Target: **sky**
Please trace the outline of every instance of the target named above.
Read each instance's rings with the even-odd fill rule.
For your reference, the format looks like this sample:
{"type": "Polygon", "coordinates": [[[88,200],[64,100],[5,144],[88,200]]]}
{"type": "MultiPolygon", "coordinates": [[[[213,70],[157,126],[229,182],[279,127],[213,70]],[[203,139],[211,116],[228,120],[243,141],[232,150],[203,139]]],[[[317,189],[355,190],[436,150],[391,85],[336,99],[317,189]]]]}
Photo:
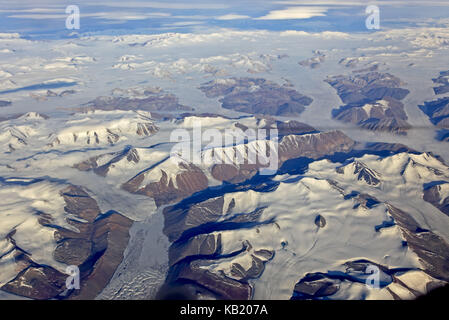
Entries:
{"type": "Polygon", "coordinates": [[[430,0],[426,1],[408,0],[375,1],[359,0],[239,0],[208,0],[198,0],[145,1],[139,0],[126,1],[112,0],[28,0],[16,1],[0,0],[0,31],[5,33],[16,32],[26,37],[35,38],[62,38],[80,34],[120,34],[139,33],[152,34],[168,32],[205,32],[222,28],[245,30],[299,30],[315,32],[325,31],[360,32],[367,32],[365,25],[366,14],[365,10],[368,5],[377,5],[380,10],[382,24],[381,29],[405,26],[414,26],[423,24],[436,25],[443,19],[449,19],[449,0],[430,0]],[[70,5],[77,5],[80,11],[80,30],[67,30],[66,25],[67,14],[65,9],[70,5]]]}

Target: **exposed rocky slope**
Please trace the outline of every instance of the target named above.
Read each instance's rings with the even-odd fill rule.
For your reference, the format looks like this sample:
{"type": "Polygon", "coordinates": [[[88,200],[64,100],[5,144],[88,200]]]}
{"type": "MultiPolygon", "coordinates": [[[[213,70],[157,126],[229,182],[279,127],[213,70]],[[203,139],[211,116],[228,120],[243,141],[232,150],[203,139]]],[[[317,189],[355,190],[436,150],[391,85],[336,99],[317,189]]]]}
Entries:
{"type": "MultiPolygon", "coordinates": [[[[188,291],[215,298],[238,299],[253,297],[260,290],[265,293],[255,297],[265,297],[274,291],[278,294],[290,286],[292,299],[350,299],[368,296],[372,299],[413,299],[448,282],[449,272],[447,266],[449,243],[438,234],[423,227],[407,209],[400,209],[389,202],[401,202],[403,192],[423,192],[419,187],[437,179],[449,179],[449,168],[430,154],[413,154],[404,152],[382,158],[366,155],[359,159],[350,159],[342,165],[325,160],[312,163],[304,169],[302,177],[295,179],[287,177],[280,179],[263,178],[216,190],[206,190],[164,209],[165,223],[164,232],[172,243],[170,250],[170,270],[162,296],[169,288],[178,292],[188,291]],[[380,270],[379,290],[370,289],[365,284],[370,274],[366,269],[376,265],[380,270]],[[295,284],[291,282],[298,270],[304,273],[295,284]],[[298,225],[303,226],[300,238],[296,236],[298,225]],[[363,246],[359,246],[351,241],[353,236],[363,246]],[[345,229],[344,240],[338,237],[345,229]],[[398,260],[398,251],[403,258],[398,260]],[[398,184],[403,191],[397,190],[398,184]]],[[[415,199],[410,208],[426,211],[423,200],[415,199]]],[[[443,213],[434,212],[435,217],[445,220],[443,213]]]]}
{"type": "Polygon", "coordinates": [[[420,108],[424,113],[428,115],[432,123],[436,126],[441,129],[449,129],[449,97],[445,97],[447,98],[443,98],[425,103],[425,104],[420,106],[420,108]]]}
{"type": "Polygon", "coordinates": [[[195,165],[182,162],[178,164],[169,164],[172,160],[167,158],[166,162],[169,167],[175,167],[175,169],[168,170],[163,168],[157,167],[138,175],[122,185],[122,188],[128,192],[142,194],[153,198],[158,206],[176,201],[186,197],[196,192],[207,188],[208,184],[208,179],[201,169],[195,165]],[[160,178],[153,179],[154,174],[160,176],[160,178]]]}
{"type": "Polygon", "coordinates": [[[119,89],[114,90],[112,96],[105,96],[99,97],[88,103],[86,107],[79,109],[84,111],[91,110],[106,110],[104,111],[118,110],[131,111],[129,110],[158,111],[190,111],[194,110],[193,108],[180,104],[178,98],[173,94],[165,92],[158,88],[150,88],[152,89],[147,89],[141,92],[137,92],[131,89],[127,90],[119,89]]]}
{"type": "Polygon", "coordinates": [[[314,51],[314,55],[313,57],[299,62],[299,66],[300,65],[304,67],[308,67],[312,69],[318,68],[326,59],[326,55],[323,53],[319,51],[314,51]]]}
{"type": "Polygon", "coordinates": [[[75,113],[70,120],[53,118],[35,112],[31,112],[21,115],[16,115],[6,118],[0,122],[0,143],[5,151],[13,152],[19,149],[30,148],[35,148],[40,151],[47,149],[58,149],[78,147],[81,149],[87,147],[112,145],[130,138],[141,138],[150,136],[158,132],[159,128],[155,124],[150,113],[142,111],[116,111],[112,112],[102,111],[90,111],[86,113],[75,113]],[[46,143],[42,147],[42,142],[46,143]]]}
{"type": "MultiPolygon", "coordinates": [[[[60,191],[59,195],[64,204],[64,213],[53,214],[39,210],[35,212],[36,218],[31,216],[12,229],[2,241],[8,243],[7,248],[2,248],[0,259],[2,263],[11,264],[14,269],[9,275],[11,279],[1,286],[1,290],[32,299],[94,299],[108,283],[123,258],[123,253],[128,243],[129,237],[128,231],[132,224],[131,220],[116,212],[101,213],[96,201],[87,194],[81,187],[69,186],[60,191]],[[38,250],[44,250],[44,256],[38,251],[27,251],[30,244],[23,237],[21,229],[32,223],[36,219],[34,228],[38,233],[45,234],[50,239],[38,250]],[[68,264],[78,266],[80,270],[80,290],[67,291],[65,268],[68,264]],[[47,261],[54,259],[51,263],[40,262],[41,258],[47,261]]],[[[33,195],[35,203],[45,202],[45,195],[33,195]]],[[[38,188],[45,188],[46,182],[36,182],[38,188]]],[[[33,191],[33,182],[29,191],[24,190],[24,196],[33,191]]]]}
{"type": "Polygon", "coordinates": [[[49,146],[54,147],[60,145],[112,145],[116,143],[126,135],[132,135],[142,137],[149,136],[157,132],[158,128],[151,119],[151,114],[143,112],[115,112],[113,115],[108,112],[96,111],[87,113],[85,119],[75,119],[66,123],[66,128],[50,135],[50,141],[49,146]]]}
{"type": "Polygon", "coordinates": [[[5,151],[11,152],[28,145],[28,139],[38,134],[38,129],[42,122],[40,121],[48,119],[48,116],[33,112],[30,113],[13,115],[0,120],[0,144],[3,145],[5,151]]]}
{"type": "Polygon", "coordinates": [[[436,87],[435,86],[434,91],[436,95],[440,94],[444,94],[448,92],[449,92],[449,71],[442,71],[441,73],[440,71],[439,77],[434,79],[433,80],[434,83],[440,85],[436,87]]]}
{"type": "MultiPolygon", "coordinates": [[[[428,116],[430,120],[436,127],[440,129],[436,136],[436,139],[442,141],[449,141],[449,97],[444,97],[439,99],[426,102],[418,107],[428,116]]],[[[440,73],[440,77],[433,79],[434,83],[441,84],[440,86],[434,88],[435,95],[443,94],[449,92],[449,72],[445,71],[440,73]]]]}
{"type": "Polygon", "coordinates": [[[11,105],[12,103],[11,101],[1,100],[0,101],[0,107],[7,107],[11,105]]]}
{"type": "Polygon", "coordinates": [[[375,131],[386,131],[401,134],[405,134],[410,127],[407,121],[407,116],[404,110],[404,106],[400,101],[408,95],[409,91],[399,87],[403,84],[400,79],[387,73],[369,72],[370,73],[359,74],[348,76],[335,76],[327,79],[325,81],[337,90],[338,94],[345,105],[333,110],[333,116],[335,119],[354,124],[363,128],[375,131]]]}
{"type": "MultiPolygon", "coordinates": [[[[258,161],[254,163],[247,163],[248,150],[270,150],[274,153],[277,148],[277,154],[272,155],[277,168],[281,167],[286,161],[301,157],[306,157],[312,159],[317,159],[326,155],[331,155],[338,152],[349,152],[355,143],[341,132],[334,132],[285,136],[275,148],[267,141],[257,141],[230,147],[213,149],[205,151],[203,155],[206,159],[210,158],[212,153],[220,160],[207,165],[199,166],[183,161],[175,162],[173,158],[167,159],[161,163],[145,170],[122,185],[123,189],[133,193],[144,194],[154,199],[157,205],[166,204],[178,201],[208,187],[208,175],[221,182],[238,183],[252,178],[262,169],[270,165],[258,161]],[[239,153],[246,162],[238,164],[226,160],[233,157],[239,153]]],[[[97,172],[103,169],[97,168],[97,172]]]]}
{"type": "MultiPolygon", "coordinates": [[[[208,187],[210,177],[218,181],[237,183],[251,178],[267,165],[259,161],[255,163],[248,163],[249,150],[256,150],[263,153],[262,148],[270,149],[270,141],[258,140],[227,147],[218,147],[202,151],[202,158],[207,159],[213,156],[218,160],[210,163],[194,164],[181,158],[171,157],[169,153],[155,148],[133,148],[129,146],[118,152],[101,154],[74,165],[74,167],[82,171],[92,171],[101,177],[116,176],[122,179],[129,177],[121,182],[123,189],[132,193],[143,194],[153,198],[158,206],[178,201],[208,187]],[[237,164],[229,160],[237,154],[241,155],[244,163],[237,164]]],[[[287,160],[301,156],[315,159],[326,155],[350,150],[355,143],[340,132],[319,133],[313,128],[305,124],[295,121],[282,122],[271,119],[240,119],[212,118],[209,114],[202,117],[195,117],[196,120],[186,117],[178,122],[181,127],[192,121],[200,121],[202,119],[213,119],[231,124],[239,130],[247,130],[250,126],[255,124],[262,130],[276,129],[282,140],[279,144],[276,143],[273,158],[277,167],[281,166],[287,160]]]]}
{"type": "Polygon", "coordinates": [[[439,209],[444,213],[449,216],[449,183],[438,183],[425,186],[424,191],[424,197],[423,195],[424,200],[430,203],[439,209]]]}
{"type": "Polygon", "coordinates": [[[223,108],[251,114],[261,114],[283,116],[291,116],[298,115],[304,111],[306,106],[310,105],[314,101],[310,98],[301,94],[287,86],[281,86],[276,83],[260,78],[232,78],[228,79],[219,79],[203,84],[200,88],[208,98],[223,97],[220,101],[223,108]]]}

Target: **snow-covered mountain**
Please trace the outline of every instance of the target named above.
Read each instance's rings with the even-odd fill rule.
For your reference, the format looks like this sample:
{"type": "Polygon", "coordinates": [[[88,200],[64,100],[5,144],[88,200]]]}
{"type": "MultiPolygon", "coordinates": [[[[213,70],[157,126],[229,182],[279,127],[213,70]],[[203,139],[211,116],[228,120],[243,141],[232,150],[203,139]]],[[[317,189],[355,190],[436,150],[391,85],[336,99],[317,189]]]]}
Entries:
{"type": "MultiPolygon", "coordinates": [[[[3,272],[3,291],[31,297],[61,297],[65,294],[62,286],[48,287],[44,293],[27,291],[18,284],[33,281],[36,272],[28,266],[19,273],[12,259],[22,252],[31,264],[45,275],[41,282],[63,278],[65,265],[81,265],[95,255],[96,231],[103,218],[101,206],[111,201],[101,196],[98,203],[92,197],[105,186],[118,197],[143,197],[151,200],[164,218],[163,231],[168,240],[168,275],[160,294],[173,287],[183,287],[186,279],[190,284],[182,290],[196,290],[200,296],[231,299],[300,299],[307,298],[356,299],[410,299],[448,282],[449,275],[445,262],[448,258],[449,218],[445,213],[449,167],[433,154],[416,152],[403,146],[384,143],[366,145],[355,142],[340,131],[321,132],[302,123],[255,117],[230,118],[210,114],[153,120],[149,113],[129,111],[94,111],[74,114],[71,119],[58,125],[55,119],[31,113],[5,121],[2,125],[17,128],[26,124],[35,130],[24,139],[27,153],[36,153],[9,167],[10,175],[33,166],[42,174],[40,180],[2,179],[3,192],[24,194],[22,201],[10,196],[12,203],[5,203],[3,212],[22,212],[19,219],[2,225],[3,253],[0,259],[10,267],[3,272]],[[239,139],[231,146],[202,144],[200,154],[203,163],[193,163],[173,152],[169,133],[176,129],[193,130],[199,123],[206,128],[227,129],[274,128],[282,133],[277,140],[239,139]],[[276,150],[276,169],[269,175],[260,175],[263,163],[232,163],[237,154],[247,161],[250,149],[258,151],[264,145],[276,150]],[[69,175],[86,189],[44,176],[48,160],[57,172],[73,171],[69,175]],[[381,269],[379,289],[371,289],[364,284],[368,276],[365,271],[370,265],[381,269]],[[45,244],[31,242],[25,234],[46,233],[45,244]],[[46,147],[49,153],[39,154],[38,147],[46,147]],[[111,134],[117,135],[117,141],[108,141],[111,134]],[[53,160],[47,158],[54,151],[58,151],[53,160]],[[29,223],[33,231],[22,232],[29,223]],[[56,133],[48,135],[42,133],[51,129],[56,133]]],[[[113,207],[104,216],[109,227],[118,222],[125,234],[130,226],[126,208],[119,215],[113,207]]],[[[105,253],[100,258],[116,266],[103,272],[111,279],[122,258],[122,251],[111,256],[105,253]]],[[[71,298],[90,297],[93,292],[86,290],[70,294],[71,298]]],[[[128,240],[123,237],[118,244],[123,249],[128,240]]]]}
{"type": "Polygon", "coordinates": [[[0,136],[0,143],[5,146],[4,150],[12,151],[29,146],[41,147],[44,143],[46,148],[53,148],[76,147],[83,148],[91,146],[99,146],[112,145],[130,139],[146,137],[156,133],[158,129],[151,117],[150,113],[142,111],[91,111],[84,113],[76,113],[68,120],[54,119],[47,116],[32,112],[1,122],[0,125],[2,132],[0,136]]]}
{"type": "MultiPolygon", "coordinates": [[[[407,28],[357,33],[286,30],[197,29],[194,33],[133,34],[71,33],[62,38],[44,40],[15,33],[0,33],[0,298],[59,299],[162,299],[174,292],[194,299],[412,299],[449,283],[449,175],[447,71],[449,40],[447,21],[429,19],[407,28]],[[81,290],[66,290],[67,266],[78,266],[81,272],[81,290]],[[378,289],[365,285],[377,269],[378,289]],[[273,135],[244,135],[261,130],[273,135]],[[252,154],[266,156],[250,162],[252,154]],[[183,154],[185,145],[191,153],[183,154]]],[[[260,19],[238,17],[263,25],[266,18],[276,26],[277,10],[260,19]]],[[[319,19],[326,19],[335,9],[320,13],[319,19]]]]}
{"type": "Polygon", "coordinates": [[[76,118],[65,123],[65,128],[53,134],[50,138],[50,146],[54,147],[58,145],[97,145],[114,144],[121,140],[126,140],[128,136],[137,136],[144,137],[154,134],[158,129],[151,119],[151,114],[146,112],[137,112],[115,111],[111,112],[103,111],[94,111],[79,115],[77,119],[76,118]]]}
{"type": "Polygon", "coordinates": [[[314,298],[359,299],[363,297],[370,299],[408,299],[424,293],[449,279],[446,265],[448,248],[448,222],[445,215],[436,209],[431,209],[423,198],[423,186],[432,181],[449,178],[449,168],[431,155],[400,153],[386,158],[370,155],[351,160],[344,167],[328,160],[314,161],[302,175],[280,175],[260,185],[247,185],[244,191],[235,190],[224,194],[211,191],[165,210],[166,223],[164,231],[173,243],[170,252],[174,282],[186,280],[196,281],[219,298],[246,298],[253,297],[263,299],[314,298]],[[381,290],[373,290],[365,285],[365,268],[370,265],[379,266],[382,271],[381,290]],[[218,276],[229,289],[216,289],[214,283],[218,276]],[[331,291],[319,291],[330,284],[334,287],[331,291]],[[315,293],[306,287],[316,286],[315,293]],[[211,245],[211,236],[217,244],[211,245]],[[321,275],[313,280],[312,274],[321,275]],[[316,226],[317,217],[322,221],[316,226]],[[181,267],[181,275],[176,276],[181,267]]]}
{"type": "Polygon", "coordinates": [[[3,222],[0,227],[0,254],[1,268],[0,285],[4,291],[25,297],[37,299],[63,298],[67,295],[66,282],[68,265],[76,265],[82,267],[83,288],[70,298],[93,299],[108,282],[121,260],[121,256],[128,242],[131,220],[116,212],[102,214],[96,202],[83,188],[45,180],[16,178],[1,180],[0,193],[3,199],[0,205],[1,217],[3,222]]]}

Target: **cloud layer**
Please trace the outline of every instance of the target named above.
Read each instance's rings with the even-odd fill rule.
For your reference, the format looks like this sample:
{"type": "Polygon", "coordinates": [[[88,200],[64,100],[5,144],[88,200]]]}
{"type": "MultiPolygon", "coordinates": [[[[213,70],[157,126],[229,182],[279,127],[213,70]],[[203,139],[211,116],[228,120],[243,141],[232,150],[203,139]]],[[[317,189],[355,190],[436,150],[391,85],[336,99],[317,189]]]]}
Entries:
{"type": "Polygon", "coordinates": [[[296,7],[290,7],[283,9],[270,11],[267,15],[257,18],[257,20],[277,20],[298,19],[307,19],[318,16],[325,16],[328,9],[329,8],[317,6],[298,6],[296,7]]]}

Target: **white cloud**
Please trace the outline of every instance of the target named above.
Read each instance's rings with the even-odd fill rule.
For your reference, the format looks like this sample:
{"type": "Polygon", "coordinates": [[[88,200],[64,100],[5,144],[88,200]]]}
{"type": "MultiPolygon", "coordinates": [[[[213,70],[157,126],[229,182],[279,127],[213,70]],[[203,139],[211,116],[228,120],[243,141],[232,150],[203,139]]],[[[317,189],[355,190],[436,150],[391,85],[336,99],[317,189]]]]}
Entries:
{"type": "Polygon", "coordinates": [[[223,15],[215,18],[218,20],[231,20],[246,19],[250,19],[251,17],[246,15],[232,14],[225,14],[227,15],[223,15]]]}
{"type": "MultiPolygon", "coordinates": [[[[146,13],[124,12],[100,12],[96,13],[81,13],[81,17],[99,18],[99,19],[124,21],[131,20],[142,20],[152,18],[166,18],[172,16],[168,13],[146,13]]],[[[36,20],[59,19],[67,19],[67,14],[40,14],[17,14],[9,15],[8,18],[12,18],[29,19],[36,20]]]]}
{"type": "Polygon", "coordinates": [[[200,3],[192,1],[190,3],[168,2],[152,2],[154,1],[146,2],[133,1],[113,2],[109,1],[101,2],[95,1],[95,4],[100,4],[104,6],[115,7],[138,8],[143,8],[166,9],[177,9],[181,10],[196,9],[225,9],[229,7],[228,5],[222,4],[204,3],[200,3]]]}
{"type": "Polygon", "coordinates": [[[370,5],[395,6],[401,5],[426,6],[448,6],[449,2],[446,0],[428,0],[424,1],[420,0],[359,0],[355,1],[347,0],[282,0],[274,2],[277,4],[292,5],[316,5],[339,6],[366,6],[370,5]]]}
{"type": "Polygon", "coordinates": [[[289,30],[278,33],[282,37],[316,37],[326,39],[334,39],[338,38],[343,39],[347,39],[351,38],[351,35],[347,33],[341,32],[331,31],[327,31],[315,33],[306,32],[304,31],[292,30],[289,30]]]}
{"type": "Polygon", "coordinates": [[[181,22],[167,23],[163,24],[164,27],[176,27],[191,26],[200,25],[204,23],[203,21],[179,21],[181,22]]]}
{"type": "Polygon", "coordinates": [[[166,13],[149,13],[119,12],[103,12],[101,13],[88,14],[91,17],[110,20],[142,20],[150,18],[166,18],[171,16],[170,14],[166,13]]]}
{"type": "Polygon", "coordinates": [[[64,9],[66,8],[60,7],[59,9],[53,8],[55,9],[49,8],[42,8],[22,9],[0,9],[0,13],[59,13],[64,12],[64,9]]]}
{"type": "Polygon", "coordinates": [[[20,35],[17,33],[0,33],[0,39],[16,39],[20,38],[20,35]]]}
{"type": "Polygon", "coordinates": [[[277,20],[298,19],[308,19],[317,16],[326,16],[326,13],[329,9],[325,7],[302,6],[300,7],[289,7],[284,9],[271,11],[266,15],[255,19],[258,20],[277,20]]]}
{"type": "Polygon", "coordinates": [[[9,15],[8,18],[28,19],[38,20],[55,19],[63,19],[67,18],[67,15],[61,14],[12,14],[14,15],[9,15]]]}

